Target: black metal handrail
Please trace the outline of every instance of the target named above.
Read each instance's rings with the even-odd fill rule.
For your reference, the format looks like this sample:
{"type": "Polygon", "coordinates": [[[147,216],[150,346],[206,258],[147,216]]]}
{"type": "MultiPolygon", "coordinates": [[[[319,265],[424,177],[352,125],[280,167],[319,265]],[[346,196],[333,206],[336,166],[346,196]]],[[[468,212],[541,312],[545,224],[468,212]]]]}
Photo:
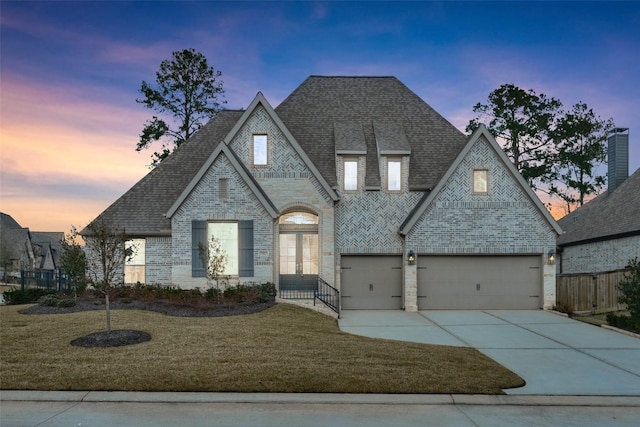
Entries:
{"type": "Polygon", "coordinates": [[[316,290],[314,293],[314,306],[316,299],[318,299],[335,312],[340,316],[340,299],[339,290],[325,282],[322,278],[318,277],[318,285],[316,290]]]}

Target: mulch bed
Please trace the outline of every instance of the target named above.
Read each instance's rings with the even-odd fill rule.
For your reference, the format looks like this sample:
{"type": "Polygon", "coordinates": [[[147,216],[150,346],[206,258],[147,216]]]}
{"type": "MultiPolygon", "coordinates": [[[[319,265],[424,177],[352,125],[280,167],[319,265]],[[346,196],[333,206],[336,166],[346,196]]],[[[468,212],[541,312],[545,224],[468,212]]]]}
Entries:
{"type": "MultiPolygon", "coordinates": [[[[180,317],[213,317],[243,315],[257,313],[275,305],[275,301],[255,304],[235,304],[231,305],[210,303],[205,303],[189,305],[166,300],[129,300],[125,301],[116,299],[110,302],[110,309],[115,310],[120,309],[143,310],[155,311],[166,315],[180,317]]],[[[79,298],[75,306],[71,307],[55,307],[36,305],[31,306],[19,312],[23,314],[60,314],[80,312],[92,310],[105,310],[104,300],[79,298]]]]}
{"type": "MultiPolygon", "coordinates": [[[[217,317],[253,314],[264,310],[275,305],[275,301],[255,304],[239,304],[229,305],[225,304],[203,303],[188,305],[166,300],[116,300],[110,302],[110,309],[148,310],[158,312],[166,315],[180,317],[217,317]]],[[[99,332],[75,339],[70,343],[75,346],[90,348],[99,347],[114,347],[142,343],[150,340],[151,336],[144,332],[133,330],[114,330],[109,332],[99,332]]],[[[33,315],[42,314],[58,314],[71,313],[94,310],[105,310],[104,300],[79,298],[74,307],[55,307],[34,305],[20,311],[20,313],[33,315]]]]}
{"type": "Polygon", "coordinates": [[[72,340],[71,345],[90,348],[99,347],[112,347],[136,344],[151,340],[151,336],[144,332],[133,330],[115,330],[108,332],[100,332],[94,333],[72,340]]]}

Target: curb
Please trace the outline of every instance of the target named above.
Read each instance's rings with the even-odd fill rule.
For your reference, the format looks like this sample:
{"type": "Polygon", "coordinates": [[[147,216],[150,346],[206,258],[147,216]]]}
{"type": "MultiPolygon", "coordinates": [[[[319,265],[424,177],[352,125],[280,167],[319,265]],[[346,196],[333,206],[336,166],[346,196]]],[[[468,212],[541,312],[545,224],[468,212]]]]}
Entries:
{"type": "Polygon", "coordinates": [[[602,328],[620,333],[629,336],[640,339],[640,334],[638,334],[625,330],[608,325],[601,325],[602,328]]]}
{"type": "Polygon", "coordinates": [[[3,390],[0,394],[0,401],[65,402],[97,403],[104,402],[127,403],[244,403],[249,404],[262,403],[285,404],[336,404],[413,405],[440,405],[509,406],[547,406],[576,407],[580,406],[599,407],[640,407],[640,396],[581,396],[559,395],[473,395],[438,394],[411,395],[403,394],[345,394],[329,393],[325,394],[285,393],[216,393],[194,392],[189,393],[155,392],[116,392],[94,391],[37,391],[3,390]]]}

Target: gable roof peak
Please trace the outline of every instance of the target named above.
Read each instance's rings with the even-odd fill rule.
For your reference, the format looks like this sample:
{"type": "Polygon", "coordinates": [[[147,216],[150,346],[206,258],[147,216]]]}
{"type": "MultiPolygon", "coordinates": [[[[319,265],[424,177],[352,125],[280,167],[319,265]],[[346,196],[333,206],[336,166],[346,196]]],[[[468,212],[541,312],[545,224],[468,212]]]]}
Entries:
{"type": "Polygon", "coordinates": [[[232,166],[244,181],[258,199],[265,209],[271,216],[274,219],[278,217],[279,213],[276,207],[252,176],[231,148],[226,144],[219,144],[214,150],[209,157],[178,198],[164,215],[168,218],[171,218],[203,178],[207,172],[212,166],[220,154],[224,154],[232,166]]]}
{"type": "Polygon", "coordinates": [[[426,193],[418,204],[408,216],[400,227],[400,233],[404,235],[408,234],[420,217],[426,210],[428,206],[432,203],[471,150],[475,143],[480,140],[484,140],[511,175],[516,182],[546,221],[559,236],[563,231],[546,208],[512,163],[484,124],[480,124],[472,134],[468,138],[467,143],[431,192],[426,193]]]}

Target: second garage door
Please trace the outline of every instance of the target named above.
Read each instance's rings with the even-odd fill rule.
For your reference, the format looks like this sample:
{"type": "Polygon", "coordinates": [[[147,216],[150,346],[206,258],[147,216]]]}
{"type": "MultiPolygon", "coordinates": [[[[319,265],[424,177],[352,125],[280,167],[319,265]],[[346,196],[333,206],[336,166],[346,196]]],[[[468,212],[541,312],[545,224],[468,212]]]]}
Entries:
{"type": "Polygon", "coordinates": [[[402,256],[341,256],[341,303],[343,309],[402,309],[402,256]]]}
{"type": "Polygon", "coordinates": [[[418,309],[537,309],[542,307],[542,277],[540,256],[418,256],[418,309]]]}

